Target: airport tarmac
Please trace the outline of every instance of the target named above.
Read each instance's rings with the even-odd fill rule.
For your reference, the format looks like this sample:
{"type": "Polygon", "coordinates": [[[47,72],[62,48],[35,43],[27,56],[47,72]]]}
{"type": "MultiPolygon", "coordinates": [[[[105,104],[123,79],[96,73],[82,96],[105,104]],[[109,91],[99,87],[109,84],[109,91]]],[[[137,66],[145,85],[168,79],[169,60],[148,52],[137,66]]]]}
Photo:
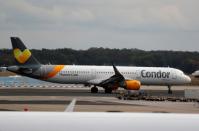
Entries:
{"type": "MultiPolygon", "coordinates": [[[[23,88],[17,87],[19,88],[15,88],[9,87],[11,88],[0,88],[0,111],[22,111],[27,108],[30,111],[64,111],[67,106],[75,97],[77,100],[74,111],[83,112],[89,111],[90,112],[153,112],[176,113],[199,113],[199,102],[180,102],[160,101],[162,102],[156,101],[132,100],[119,100],[117,97],[118,93],[109,94],[105,94],[101,88],[99,91],[99,93],[95,94],[90,93],[90,88],[84,88],[80,87],[74,88],[69,87],[63,88],[23,88]]],[[[168,96],[166,87],[151,87],[145,86],[141,89],[151,95],[168,96]]],[[[169,96],[173,96],[184,97],[184,89],[191,88],[199,88],[196,86],[194,87],[173,87],[173,94],[169,96]]]]}

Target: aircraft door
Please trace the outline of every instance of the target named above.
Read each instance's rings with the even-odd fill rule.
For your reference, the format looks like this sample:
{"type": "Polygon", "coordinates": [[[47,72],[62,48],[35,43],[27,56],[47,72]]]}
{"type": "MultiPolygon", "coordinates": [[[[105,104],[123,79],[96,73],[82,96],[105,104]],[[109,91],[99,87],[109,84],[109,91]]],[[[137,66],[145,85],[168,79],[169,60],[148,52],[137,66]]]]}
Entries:
{"type": "Polygon", "coordinates": [[[46,67],[42,67],[34,73],[37,73],[35,74],[41,77],[45,77],[46,75],[46,67]]]}
{"type": "Polygon", "coordinates": [[[95,69],[91,69],[90,74],[91,79],[96,78],[96,70],[95,69]]]}
{"type": "Polygon", "coordinates": [[[141,79],[141,75],[140,70],[136,70],[136,79],[139,80],[141,79]]]}
{"type": "Polygon", "coordinates": [[[177,79],[177,76],[176,71],[172,70],[171,73],[172,71],[172,79],[177,79]]]}

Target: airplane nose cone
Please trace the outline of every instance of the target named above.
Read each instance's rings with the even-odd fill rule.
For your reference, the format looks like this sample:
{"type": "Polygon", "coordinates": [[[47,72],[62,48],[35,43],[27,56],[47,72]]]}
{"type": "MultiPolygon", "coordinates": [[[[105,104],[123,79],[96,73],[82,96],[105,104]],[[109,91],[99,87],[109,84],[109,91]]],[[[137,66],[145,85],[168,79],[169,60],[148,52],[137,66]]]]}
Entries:
{"type": "Polygon", "coordinates": [[[191,83],[191,78],[188,76],[186,76],[186,81],[187,83],[191,83]]]}

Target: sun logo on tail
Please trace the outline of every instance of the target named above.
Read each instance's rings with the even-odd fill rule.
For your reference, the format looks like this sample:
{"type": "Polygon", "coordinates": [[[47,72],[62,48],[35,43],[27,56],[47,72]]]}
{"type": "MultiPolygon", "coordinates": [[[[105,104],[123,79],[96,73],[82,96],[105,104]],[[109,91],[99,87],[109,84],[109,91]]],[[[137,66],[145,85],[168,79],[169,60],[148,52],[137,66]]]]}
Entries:
{"type": "Polygon", "coordinates": [[[14,50],[14,56],[19,63],[24,64],[31,56],[31,52],[27,49],[26,48],[23,52],[19,49],[17,48],[15,49],[14,50]]]}

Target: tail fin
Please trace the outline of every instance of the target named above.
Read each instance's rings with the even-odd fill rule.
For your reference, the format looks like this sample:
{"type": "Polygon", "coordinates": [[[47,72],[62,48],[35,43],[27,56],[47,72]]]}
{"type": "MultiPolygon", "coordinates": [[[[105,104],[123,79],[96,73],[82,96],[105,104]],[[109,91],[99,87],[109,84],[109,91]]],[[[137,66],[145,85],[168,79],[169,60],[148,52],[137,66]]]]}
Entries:
{"type": "Polygon", "coordinates": [[[17,65],[21,65],[26,66],[24,65],[33,66],[40,65],[40,63],[36,60],[32,54],[29,49],[26,48],[26,47],[20,39],[21,38],[15,37],[11,37],[11,39],[13,50],[13,54],[17,65]]]}

